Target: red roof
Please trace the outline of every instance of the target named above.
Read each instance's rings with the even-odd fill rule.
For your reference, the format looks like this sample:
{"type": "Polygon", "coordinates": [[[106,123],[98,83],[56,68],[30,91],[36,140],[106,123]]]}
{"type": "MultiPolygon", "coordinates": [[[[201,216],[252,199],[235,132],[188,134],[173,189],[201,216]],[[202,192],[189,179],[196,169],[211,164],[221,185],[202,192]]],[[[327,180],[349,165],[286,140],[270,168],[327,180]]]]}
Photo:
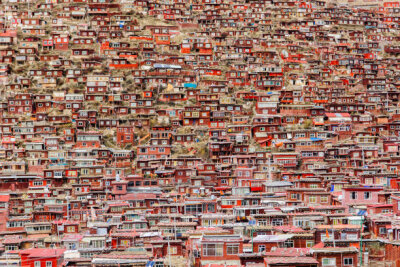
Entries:
{"type": "Polygon", "coordinates": [[[324,248],[324,243],[323,242],[319,242],[319,243],[312,247],[315,248],[324,248]]]}
{"type": "Polygon", "coordinates": [[[298,263],[305,264],[318,264],[318,261],[315,259],[311,257],[268,257],[264,259],[264,260],[266,264],[300,264],[298,263]]]}
{"type": "Polygon", "coordinates": [[[32,248],[34,249],[29,249],[20,251],[20,255],[23,254],[27,255],[27,257],[32,258],[50,258],[57,257],[57,258],[62,256],[66,250],[67,249],[56,249],[38,248],[32,248]]]}
{"type": "Polygon", "coordinates": [[[124,195],[119,199],[124,200],[137,200],[152,199],[157,197],[157,195],[152,193],[131,193],[129,194],[124,195]]]}
{"type": "Polygon", "coordinates": [[[331,117],[335,118],[338,117],[351,117],[349,113],[325,113],[326,116],[330,118],[331,117]]]}
{"type": "Polygon", "coordinates": [[[286,257],[305,256],[312,253],[310,253],[310,248],[276,248],[274,251],[266,252],[265,255],[271,257],[286,257]]]}
{"type": "Polygon", "coordinates": [[[8,195],[0,195],[0,202],[8,202],[10,198],[10,196],[8,195]]]}

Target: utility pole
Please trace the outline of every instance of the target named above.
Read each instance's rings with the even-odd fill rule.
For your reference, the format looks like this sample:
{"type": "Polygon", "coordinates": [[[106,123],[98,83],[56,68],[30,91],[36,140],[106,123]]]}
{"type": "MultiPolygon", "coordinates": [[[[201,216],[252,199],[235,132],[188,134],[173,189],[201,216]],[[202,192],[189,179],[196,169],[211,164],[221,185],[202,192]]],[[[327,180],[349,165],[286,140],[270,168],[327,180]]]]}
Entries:
{"type": "Polygon", "coordinates": [[[253,226],[251,229],[251,233],[252,247],[252,253],[254,253],[254,248],[253,235],[253,226]]]}
{"type": "Polygon", "coordinates": [[[67,219],[69,222],[70,216],[69,210],[70,208],[70,196],[68,196],[66,197],[67,203],[67,219]]]}
{"type": "Polygon", "coordinates": [[[364,152],[364,148],[362,145],[362,160],[363,168],[365,168],[365,159],[364,152]]]}
{"type": "Polygon", "coordinates": [[[362,241],[363,235],[362,236],[363,228],[364,218],[362,215],[361,219],[361,223],[360,236],[360,257],[359,255],[360,259],[360,266],[363,266],[363,239],[362,241]]]}
{"type": "Polygon", "coordinates": [[[271,166],[271,155],[268,159],[268,178],[270,182],[272,181],[271,166]]]}

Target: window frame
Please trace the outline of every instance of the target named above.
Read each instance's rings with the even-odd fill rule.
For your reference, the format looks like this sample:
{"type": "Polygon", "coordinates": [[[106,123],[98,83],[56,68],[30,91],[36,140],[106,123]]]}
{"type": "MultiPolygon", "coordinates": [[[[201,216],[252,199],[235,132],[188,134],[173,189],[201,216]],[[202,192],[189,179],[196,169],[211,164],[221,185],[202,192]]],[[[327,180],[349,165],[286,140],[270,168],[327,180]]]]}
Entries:
{"type": "Polygon", "coordinates": [[[343,258],[343,266],[354,266],[354,259],[352,258],[343,258]],[[352,262],[350,263],[346,263],[346,259],[347,261],[349,260],[352,262]]]}
{"type": "Polygon", "coordinates": [[[240,244],[236,243],[232,243],[231,245],[230,243],[226,245],[226,255],[235,255],[239,254],[240,246],[240,244]],[[234,249],[238,251],[235,253],[234,249]]]}
{"type": "Polygon", "coordinates": [[[336,258],[322,258],[322,261],[321,259],[322,266],[336,266],[336,258]],[[326,260],[330,261],[328,263],[324,263],[325,259],[326,260]],[[331,262],[334,261],[333,263],[331,262]]]}
{"type": "Polygon", "coordinates": [[[204,243],[202,247],[202,255],[207,257],[211,257],[224,256],[223,253],[223,244],[221,243],[204,243]],[[209,253],[213,251],[215,253],[209,253]]]}

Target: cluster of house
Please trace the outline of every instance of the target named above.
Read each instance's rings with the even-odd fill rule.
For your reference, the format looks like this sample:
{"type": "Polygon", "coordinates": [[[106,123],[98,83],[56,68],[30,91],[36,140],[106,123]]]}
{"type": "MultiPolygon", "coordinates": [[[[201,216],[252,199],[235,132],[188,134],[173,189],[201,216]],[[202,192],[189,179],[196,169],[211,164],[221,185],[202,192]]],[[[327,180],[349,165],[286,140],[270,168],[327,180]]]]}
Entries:
{"type": "Polygon", "coordinates": [[[395,1],[253,0],[45,0],[4,0],[0,12],[0,266],[54,267],[59,266],[120,266],[271,267],[280,266],[301,267],[396,266],[400,266],[400,60],[400,3],[395,1]]]}

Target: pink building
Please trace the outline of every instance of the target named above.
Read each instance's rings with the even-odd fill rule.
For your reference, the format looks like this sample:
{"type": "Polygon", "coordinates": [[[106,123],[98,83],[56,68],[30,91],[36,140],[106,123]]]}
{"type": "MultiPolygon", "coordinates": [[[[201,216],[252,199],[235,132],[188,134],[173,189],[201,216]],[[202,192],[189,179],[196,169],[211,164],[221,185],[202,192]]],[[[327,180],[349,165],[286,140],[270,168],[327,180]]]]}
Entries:
{"type": "Polygon", "coordinates": [[[374,204],[378,203],[378,193],[383,190],[382,188],[378,187],[363,187],[359,186],[361,187],[349,187],[343,188],[343,203],[346,207],[347,211],[352,210],[356,208],[361,205],[365,206],[366,205],[374,204]]]}

